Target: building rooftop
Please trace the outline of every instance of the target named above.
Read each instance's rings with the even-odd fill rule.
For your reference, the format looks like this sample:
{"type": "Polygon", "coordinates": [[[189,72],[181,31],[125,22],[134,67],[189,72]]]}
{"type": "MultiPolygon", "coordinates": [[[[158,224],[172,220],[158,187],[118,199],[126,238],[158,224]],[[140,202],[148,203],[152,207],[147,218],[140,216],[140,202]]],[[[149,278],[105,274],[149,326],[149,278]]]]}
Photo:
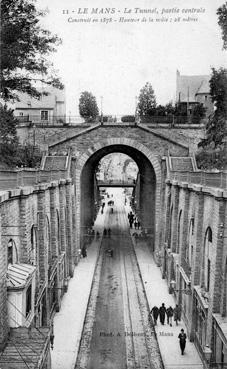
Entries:
{"type": "Polygon", "coordinates": [[[210,75],[194,75],[190,76],[186,75],[180,75],[180,71],[177,71],[176,95],[176,97],[177,101],[184,102],[195,102],[195,98],[196,94],[201,93],[205,93],[209,94],[210,92],[209,79],[210,81],[210,75]]]}
{"type": "Polygon", "coordinates": [[[59,102],[64,103],[65,101],[65,90],[60,90],[56,88],[50,87],[46,87],[48,88],[39,88],[37,89],[41,92],[48,92],[47,96],[42,95],[40,99],[33,98],[27,94],[23,93],[18,94],[19,101],[15,102],[15,109],[51,109],[55,106],[56,102],[59,102]]]}

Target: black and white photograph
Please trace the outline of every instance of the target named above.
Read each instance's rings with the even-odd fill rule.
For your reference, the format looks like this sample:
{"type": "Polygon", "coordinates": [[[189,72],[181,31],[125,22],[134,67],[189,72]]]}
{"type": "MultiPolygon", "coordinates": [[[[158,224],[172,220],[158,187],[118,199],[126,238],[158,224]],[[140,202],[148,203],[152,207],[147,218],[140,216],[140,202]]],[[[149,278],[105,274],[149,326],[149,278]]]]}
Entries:
{"type": "Polygon", "coordinates": [[[227,369],[227,0],[0,0],[0,339],[0,369],[227,369]]]}

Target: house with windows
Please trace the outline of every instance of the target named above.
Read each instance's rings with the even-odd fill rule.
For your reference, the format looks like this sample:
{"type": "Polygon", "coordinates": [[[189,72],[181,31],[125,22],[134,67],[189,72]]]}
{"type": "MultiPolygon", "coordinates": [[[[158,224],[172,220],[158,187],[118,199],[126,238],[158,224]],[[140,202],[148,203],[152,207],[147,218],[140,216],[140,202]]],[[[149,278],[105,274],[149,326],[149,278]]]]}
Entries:
{"type": "Polygon", "coordinates": [[[14,115],[16,116],[20,123],[26,123],[46,125],[64,124],[66,121],[66,107],[65,90],[60,90],[56,88],[50,87],[43,88],[39,88],[40,92],[47,92],[49,95],[43,95],[38,99],[32,97],[26,94],[22,93],[18,94],[19,101],[15,102],[14,109],[14,115]]]}
{"type": "Polygon", "coordinates": [[[188,115],[190,115],[194,106],[199,103],[203,105],[206,109],[206,116],[209,116],[213,112],[214,108],[213,101],[212,103],[210,92],[210,87],[209,83],[210,79],[210,75],[181,75],[177,69],[176,78],[176,103],[182,107],[186,111],[188,115]]]}

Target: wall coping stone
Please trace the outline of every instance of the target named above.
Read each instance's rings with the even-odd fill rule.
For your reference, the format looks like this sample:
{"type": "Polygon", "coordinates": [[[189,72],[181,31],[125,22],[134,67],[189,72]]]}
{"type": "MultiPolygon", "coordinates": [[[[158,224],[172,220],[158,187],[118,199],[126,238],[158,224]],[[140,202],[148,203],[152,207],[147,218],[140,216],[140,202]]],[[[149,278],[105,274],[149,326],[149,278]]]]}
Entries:
{"type": "Polygon", "coordinates": [[[0,191],[0,202],[3,202],[9,199],[9,191],[0,191]]]}
{"type": "Polygon", "coordinates": [[[208,193],[216,197],[223,197],[223,190],[216,188],[207,187],[203,187],[202,190],[202,192],[208,193]]]}
{"type": "Polygon", "coordinates": [[[21,195],[31,195],[29,194],[33,193],[34,189],[33,187],[22,187],[21,190],[21,195]]]}
{"type": "Polygon", "coordinates": [[[66,179],[60,179],[59,182],[60,187],[61,185],[65,185],[66,183],[66,179]]]}
{"type": "Polygon", "coordinates": [[[54,188],[58,186],[58,181],[57,180],[55,181],[51,181],[50,185],[50,189],[51,187],[54,188]]]}
{"type": "Polygon", "coordinates": [[[9,197],[16,197],[21,195],[21,193],[22,189],[20,188],[15,188],[17,189],[12,189],[8,191],[9,193],[9,197]]]}

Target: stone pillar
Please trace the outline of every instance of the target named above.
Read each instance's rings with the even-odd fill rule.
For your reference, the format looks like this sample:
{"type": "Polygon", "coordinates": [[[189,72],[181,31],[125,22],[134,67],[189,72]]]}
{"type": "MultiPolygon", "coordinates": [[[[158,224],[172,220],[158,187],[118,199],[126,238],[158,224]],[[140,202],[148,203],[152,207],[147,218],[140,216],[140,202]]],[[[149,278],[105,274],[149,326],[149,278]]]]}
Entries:
{"type": "MultiPolygon", "coordinates": [[[[4,348],[8,335],[9,330],[7,316],[7,286],[6,282],[7,262],[7,249],[3,243],[2,241],[2,237],[0,237],[0,351],[4,348]]],[[[0,218],[0,235],[2,235],[1,220],[1,215],[0,218]]],[[[0,205],[0,212],[2,215],[1,203],[0,205]]]]}
{"type": "Polygon", "coordinates": [[[61,250],[62,252],[66,252],[66,221],[65,217],[66,211],[65,207],[66,203],[66,197],[65,184],[65,180],[60,180],[59,191],[60,210],[59,219],[60,217],[60,232],[61,250]]]}
{"type": "Polygon", "coordinates": [[[57,182],[52,182],[49,190],[50,192],[50,225],[51,223],[50,230],[51,234],[50,236],[50,240],[51,254],[53,259],[56,259],[54,258],[58,257],[58,230],[57,217],[57,213],[56,211],[57,207],[56,192],[57,182]]]}
{"type": "Polygon", "coordinates": [[[173,199],[172,197],[173,205],[172,219],[171,228],[171,241],[170,239],[171,244],[171,248],[172,252],[176,252],[177,238],[178,218],[179,202],[179,190],[178,183],[175,181],[172,182],[173,190],[173,199]]]}
{"type": "Polygon", "coordinates": [[[74,266],[73,255],[73,240],[72,213],[72,196],[71,192],[72,188],[71,181],[70,179],[67,179],[66,184],[66,226],[67,244],[66,257],[68,268],[67,273],[68,271],[67,276],[69,275],[71,278],[73,275],[74,266]]]}
{"type": "Polygon", "coordinates": [[[30,222],[31,216],[29,209],[31,208],[28,205],[29,199],[29,195],[32,191],[29,189],[23,188],[20,195],[19,202],[19,210],[20,216],[19,220],[20,228],[20,262],[23,263],[30,263],[31,247],[31,226],[30,222]]]}
{"type": "Polygon", "coordinates": [[[208,340],[207,344],[211,347],[212,328],[212,313],[220,313],[221,305],[222,281],[222,266],[224,238],[223,237],[223,229],[222,225],[225,224],[225,214],[226,206],[222,194],[222,190],[216,190],[213,217],[212,240],[212,248],[216,251],[215,260],[215,264],[213,268],[211,268],[210,283],[210,295],[208,312],[207,323],[207,333],[206,335],[208,340]]]}
{"type": "Polygon", "coordinates": [[[194,186],[194,188],[197,199],[196,201],[197,205],[195,212],[194,228],[195,240],[195,253],[193,263],[194,267],[192,271],[192,275],[191,278],[192,282],[192,286],[195,285],[199,285],[200,283],[201,272],[202,266],[202,255],[203,237],[203,233],[202,235],[203,230],[204,208],[204,195],[202,191],[202,187],[200,186],[194,186]]]}
{"type": "Polygon", "coordinates": [[[37,196],[38,198],[38,202],[37,206],[38,212],[38,241],[37,239],[39,254],[39,262],[40,280],[43,282],[48,282],[48,248],[47,241],[45,236],[46,230],[46,221],[45,200],[45,189],[46,189],[45,185],[40,185],[39,188],[37,196]]]}
{"type": "Polygon", "coordinates": [[[78,264],[79,258],[79,244],[75,241],[77,240],[76,236],[77,232],[76,213],[75,193],[75,189],[74,189],[72,197],[72,253],[75,266],[76,265],[78,264]]]}
{"type": "Polygon", "coordinates": [[[39,269],[40,283],[46,286],[44,297],[45,296],[46,313],[44,325],[49,325],[50,313],[49,301],[48,286],[48,246],[46,236],[46,201],[45,192],[48,185],[42,184],[37,187],[37,200],[38,222],[37,242],[38,250],[38,257],[39,269]]]}
{"type": "Polygon", "coordinates": [[[180,247],[179,254],[180,252],[180,260],[186,259],[186,250],[188,242],[188,229],[189,223],[188,219],[189,203],[189,195],[188,184],[186,183],[182,183],[183,196],[182,201],[182,231],[180,247]]]}
{"type": "Polygon", "coordinates": [[[171,223],[170,215],[171,197],[171,184],[169,180],[166,181],[165,196],[165,206],[164,210],[165,218],[163,224],[163,231],[162,244],[162,248],[164,243],[165,243],[169,246],[168,247],[170,246],[170,242],[171,240],[169,239],[170,233],[170,227],[171,223]]]}

